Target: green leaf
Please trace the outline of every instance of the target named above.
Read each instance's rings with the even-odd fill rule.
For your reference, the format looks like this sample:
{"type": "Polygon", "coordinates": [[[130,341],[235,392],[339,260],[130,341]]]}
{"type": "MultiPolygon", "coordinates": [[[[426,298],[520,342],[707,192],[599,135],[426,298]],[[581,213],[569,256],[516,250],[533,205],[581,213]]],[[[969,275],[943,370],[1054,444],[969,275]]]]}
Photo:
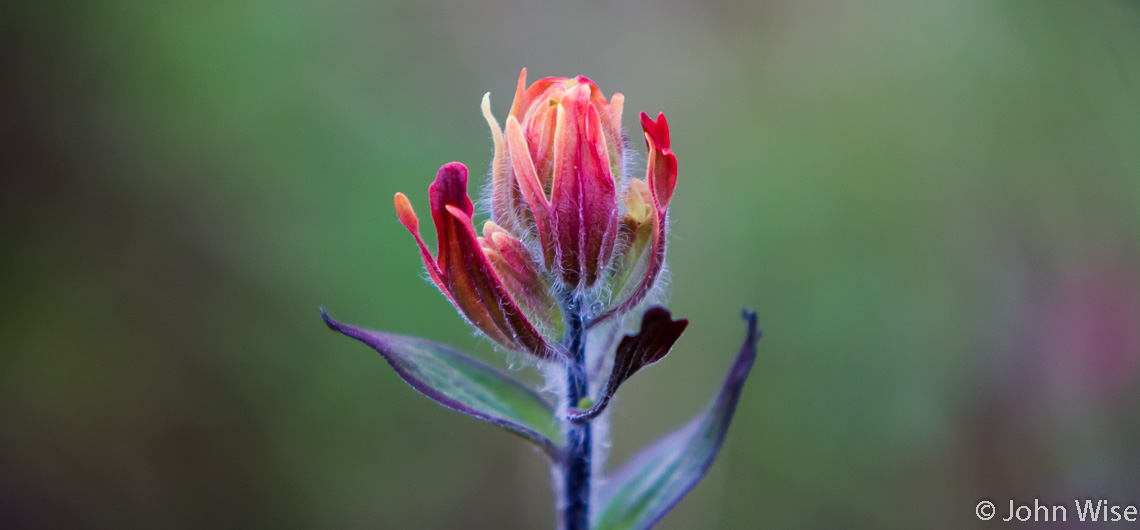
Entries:
{"type": "Polygon", "coordinates": [[[685,425],[637,454],[621,469],[607,480],[599,493],[599,501],[592,526],[593,530],[644,530],[652,527],[706,474],[723,443],[742,389],[756,356],[756,343],[759,337],[755,313],[745,312],[749,324],[745,341],[716,399],[708,409],[685,425]]]}
{"type": "Polygon", "coordinates": [[[423,395],[450,409],[502,427],[533,442],[552,458],[556,457],[563,440],[559,423],[550,404],[534,391],[508,375],[450,347],[427,340],[362,329],[340,323],[330,318],[322,308],[321,313],[327,325],[332,329],[366,344],[381,354],[403,380],[423,395]]]}

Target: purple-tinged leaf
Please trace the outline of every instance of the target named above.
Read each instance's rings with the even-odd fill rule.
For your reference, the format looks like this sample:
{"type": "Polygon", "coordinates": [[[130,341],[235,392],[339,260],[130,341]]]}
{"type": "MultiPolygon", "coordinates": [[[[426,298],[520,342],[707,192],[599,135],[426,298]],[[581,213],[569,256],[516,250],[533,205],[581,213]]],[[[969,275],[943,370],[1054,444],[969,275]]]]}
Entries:
{"type": "Polygon", "coordinates": [[[506,374],[447,346],[423,339],[367,330],[339,323],[328,316],[322,308],[321,313],[327,325],[332,329],[364,343],[379,352],[402,379],[417,391],[447,408],[502,427],[533,442],[552,458],[556,458],[562,442],[561,429],[550,404],[534,391],[506,374]]]}
{"type": "Polygon", "coordinates": [[[654,306],[647,310],[643,315],[640,331],[637,335],[625,335],[619,343],[616,349],[612,371],[603,394],[596,404],[589,411],[569,413],[570,419],[576,422],[589,421],[601,413],[617,391],[618,387],[643,367],[658,362],[667,354],[683,332],[688,323],[687,319],[673,320],[669,310],[661,306],[654,306]]]}
{"type": "Polygon", "coordinates": [[[745,317],[748,322],[748,329],[744,343],[731,368],[719,394],[710,407],[687,424],[637,454],[615,474],[608,478],[599,493],[599,501],[592,526],[593,530],[646,530],[655,524],[706,474],[722,445],[745,382],[756,356],[756,344],[760,336],[755,313],[745,311],[745,317]]]}

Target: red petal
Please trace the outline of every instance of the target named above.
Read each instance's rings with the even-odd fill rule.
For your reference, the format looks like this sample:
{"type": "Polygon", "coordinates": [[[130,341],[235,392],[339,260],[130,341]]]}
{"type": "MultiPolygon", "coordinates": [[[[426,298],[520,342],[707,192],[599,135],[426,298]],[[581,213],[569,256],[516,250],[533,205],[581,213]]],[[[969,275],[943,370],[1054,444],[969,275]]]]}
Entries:
{"type": "Polygon", "coordinates": [[[641,113],[641,123],[645,134],[648,151],[647,179],[654,196],[659,212],[663,218],[674,190],[677,178],[677,160],[670,147],[670,136],[667,122],[663,114],[659,114],[657,121],[651,120],[647,114],[641,113]]]}
{"type": "Polygon", "coordinates": [[[553,358],[554,351],[522,313],[496,276],[480,245],[471,220],[473,206],[466,193],[467,169],[460,163],[450,163],[442,167],[429,190],[438,239],[438,259],[444,282],[457,308],[477,327],[494,340],[509,348],[528,352],[545,359],[553,358]]]}
{"type": "Polygon", "coordinates": [[[666,246],[666,220],[668,204],[675,188],[677,177],[677,164],[676,157],[671,150],[668,124],[662,113],[655,122],[646,114],[641,112],[640,119],[648,147],[647,180],[653,201],[654,240],[650,262],[645,275],[629,298],[613,306],[594,319],[589,325],[596,324],[614,315],[628,311],[641,302],[650,292],[664,265],[666,246]]]}
{"type": "Polygon", "coordinates": [[[556,124],[557,106],[543,105],[534,109],[526,118],[525,137],[531,159],[535,164],[535,170],[539,184],[544,188],[550,180],[553,164],[554,137],[556,124]]]}
{"type": "Polygon", "coordinates": [[[640,121],[644,132],[652,137],[654,144],[660,146],[661,149],[668,150],[670,146],[669,128],[662,112],[660,113],[656,121],[650,118],[645,112],[640,113],[640,121]]]}
{"type": "Polygon", "coordinates": [[[537,320],[549,325],[553,323],[554,312],[558,311],[555,303],[551,296],[549,286],[543,278],[537,264],[524,244],[495,223],[489,222],[484,225],[483,233],[484,237],[480,239],[486,255],[501,282],[511,295],[537,320]]]}
{"type": "Polygon", "coordinates": [[[624,147],[621,132],[621,115],[625,97],[619,93],[615,93],[608,101],[598,86],[586,77],[578,76],[575,80],[581,84],[585,84],[591,87],[591,102],[599,111],[603,128],[606,134],[607,143],[613,154],[612,161],[619,162],[623,156],[624,147]]]}
{"type": "Polygon", "coordinates": [[[559,262],[565,284],[576,285],[585,277],[588,285],[597,277],[600,258],[604,255],[603,244],[608,236],[612,245],[612,234],[616,221],[616,192],[596,109],[589,102],[589,85],[578,85],[566,91],[562,100],[556,129],[554,178],[552,186],[552,222],[556,235],[559,262]]]}
{"type": "Polygon", "coordinates": [[[508,116],[507,121],[507,142],[518,187],[533,215],[546,262],[548,268],[553,265],[554,255],[553,231],[551,224],[550,203],[547,199],[541,183],[538,177],[518,121],[514,116],[508,116]]]}
{"type": "Polygon", "coordinates": [[[557,77],[548,77],[535,82],[528,87],[526,85],[526,69],[524,68],[520,73],[515,95],[509,115],[515,116],[521,121],[526,121],[522,119],[533,102],[543,94],[553,85],[566,82],[568,79],[557,77]]]}
{"type": "Polygon", "coordinates": [[[588,105],[585,133],[585,144],[588,148],[583,151],[583,174],[585,202],[582,217],[585,222],[585,239],[584,244],[587,285],[593,285],[610,260],[617,231],[617,200],[615,183],[613,178],[602,124],[598,109],[593,105],[588,105]]]}

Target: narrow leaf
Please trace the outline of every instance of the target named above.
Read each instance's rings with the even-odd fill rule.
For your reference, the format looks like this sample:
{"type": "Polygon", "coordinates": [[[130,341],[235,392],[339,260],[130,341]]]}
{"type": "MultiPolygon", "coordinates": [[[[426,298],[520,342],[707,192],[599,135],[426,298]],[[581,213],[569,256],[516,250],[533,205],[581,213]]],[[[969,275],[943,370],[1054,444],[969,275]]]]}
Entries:
{"type": "Polygon", "coordinates": [[[607,480],[600,492],[598,508],[592,527],[596,530],[647,530],[658,522],[704,476],[714,460],[724,440],[742,389],[756,356],[756,343],[760,336],[755,313],[746,311],[744,316],[749,325],[744,343],[716,399],[708,409],[685,425],[634,456],[625,466],[607,480]]]}
{"type": "Polygon", "coordinates": [[[669,310],[661,306],[654,306],[647,310],[643,315],[640,331],[635,335],[625,335],[617,346],[610,377],[603,394],[595,406],[584,412],[569,412],[569,418],[576,422],[583,422],[594,418],[604,410],[616,392],[618,387],[643,367],[658,362],[667,354],[683,332],[688,323],[687,319],[673,320],[669,310]]]}
{"type": "Polygon", "coordinates": [[[322,308],[321,313],[327,325],[332,329],[362,342],[376,350],[392,367],[401,378],[418,392],[448,408],[509,430],[533,442],[552,458],[556,458],[562,439],[561,429],[550,404],[534,391],[506,374],[450,347],[427,340],[367,330],[339,323],[328,316],[322,308]]]}

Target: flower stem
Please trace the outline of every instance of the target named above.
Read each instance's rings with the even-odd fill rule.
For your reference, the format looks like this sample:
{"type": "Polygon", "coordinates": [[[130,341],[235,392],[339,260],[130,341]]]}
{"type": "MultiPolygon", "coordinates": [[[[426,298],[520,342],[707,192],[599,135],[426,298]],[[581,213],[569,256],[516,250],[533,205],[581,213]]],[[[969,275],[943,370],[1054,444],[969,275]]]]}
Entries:
{"type": "MultiPolygon", "coordinates": [[[[562,513],[562,530],[588,530],[591,471],[591,426],[589,422],[577,424],[563,417],[567,432],[567,444],[562,463],[563,492],[562,513]]],[[[588,385],[585,362],[586,329],[584,324],[582,303],[578,300],[570,300],[566,305],[568,321],[565,343],[572,360],[567,369],[567,408],[576,407],[583,397],[588,397],[588,385]]]]}

